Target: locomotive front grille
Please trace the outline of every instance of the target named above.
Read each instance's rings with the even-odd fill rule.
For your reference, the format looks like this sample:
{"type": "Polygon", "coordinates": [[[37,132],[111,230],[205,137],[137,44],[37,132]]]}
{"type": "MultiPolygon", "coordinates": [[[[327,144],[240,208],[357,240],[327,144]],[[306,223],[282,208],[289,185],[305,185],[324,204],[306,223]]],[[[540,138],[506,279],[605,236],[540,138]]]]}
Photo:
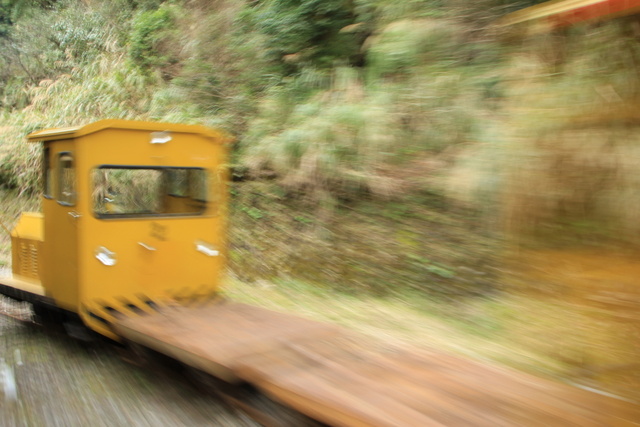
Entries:
{"type": "Polygon", "coordinates": [[[40,279],[40,247],[42,242],[37,240],[25,239],[20,238],[13,244],[17,243],[17,257],[14,258],[14,263],[18,264],[14,266],[13,271],[21,276],[36,279],[40,279]]]}

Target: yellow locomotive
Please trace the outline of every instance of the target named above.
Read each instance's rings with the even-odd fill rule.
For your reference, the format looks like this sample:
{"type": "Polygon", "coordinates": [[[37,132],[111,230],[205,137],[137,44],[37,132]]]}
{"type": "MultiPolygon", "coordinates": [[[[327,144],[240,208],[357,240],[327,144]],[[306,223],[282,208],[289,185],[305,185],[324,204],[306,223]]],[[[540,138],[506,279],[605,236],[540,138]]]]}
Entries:
{"type": "Polygon", "coordinates": [[[44,194],[41,213],[24,213],[12,234],[13,260],[13,278],[3,280],[2,293],[33,303],[36,313],[69,322],[79,317],[86,326],[111,338],[117,338],[109,326],[115,314],[146,311],[163,302],[215,297],[224,265],[225,183],[225,143],[230,139],[221,132],[198,126],[118,120],[103,120],[85,126],[45,130],[28,135],[29,142],[43,142],[44,194]]]}

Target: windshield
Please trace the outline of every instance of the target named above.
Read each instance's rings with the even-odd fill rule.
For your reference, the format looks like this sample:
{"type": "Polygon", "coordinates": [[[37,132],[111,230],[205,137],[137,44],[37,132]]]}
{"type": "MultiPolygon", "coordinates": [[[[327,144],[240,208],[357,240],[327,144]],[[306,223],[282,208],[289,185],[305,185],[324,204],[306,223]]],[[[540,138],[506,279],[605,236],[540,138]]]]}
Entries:
{"type": "Polygon", "coordinates": [[[204,169],[196,168],[162,167],[164,168],[116,166],[104,166],[93,170],[93,206],[95,214],[99,217],[146,216],[200,214],[205,210],[207,196],[206,173],[204,169]]]}

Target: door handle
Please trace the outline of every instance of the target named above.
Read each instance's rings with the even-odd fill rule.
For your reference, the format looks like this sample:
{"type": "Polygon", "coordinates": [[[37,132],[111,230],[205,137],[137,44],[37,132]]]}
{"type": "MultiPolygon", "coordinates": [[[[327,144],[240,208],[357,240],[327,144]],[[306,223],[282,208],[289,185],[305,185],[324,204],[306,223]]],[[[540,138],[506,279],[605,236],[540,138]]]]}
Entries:
{"type": "Polygon", "coordinates": [[[155,251],[158,250],[154,247],[149,245],[142,242],[138,242],[138,246],[139,245],[144,248],[150,251],[155,251]]]}
{"type": "Polygon", "coordinates": [[[72,218],[77,219],[81,217],[82,215],[74,211],[70,211],[69,213],[68,211],[68,216],[69,214],[72,218]]]}

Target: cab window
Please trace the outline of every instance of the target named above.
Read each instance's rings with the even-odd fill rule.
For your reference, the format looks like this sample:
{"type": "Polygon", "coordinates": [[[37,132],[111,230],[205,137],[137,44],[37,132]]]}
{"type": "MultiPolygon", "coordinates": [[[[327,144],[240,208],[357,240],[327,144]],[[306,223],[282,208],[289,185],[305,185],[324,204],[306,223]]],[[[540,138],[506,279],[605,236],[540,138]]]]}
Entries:
{"type": "Polygon", "coordinates": [[[58,155],[58,188],[57,199],[60,204],[71,206],[75,204],[76,199],[74,162],[71,153],[65,152],[58,155]]]}
{"type": "Polygon", "coordinates": [[[43,194],[45,198],[53,198],[52,183],[52,170],[50,158],[50,147],[45,147],[43,151],[43,175],[44,179],[43,186],[43,194]]]}
{"type": "Polygon", "coordinates": [[[188,168],[166,167],[161,168],[145,167],[111,166],[103,166],[93,170],[93,206],[95,215],[100,218],[135,217],[173,215],[198,215],[203,213],[206,207],[207,199],[207,193],[206,170],[199,168],[188,168]]]}

